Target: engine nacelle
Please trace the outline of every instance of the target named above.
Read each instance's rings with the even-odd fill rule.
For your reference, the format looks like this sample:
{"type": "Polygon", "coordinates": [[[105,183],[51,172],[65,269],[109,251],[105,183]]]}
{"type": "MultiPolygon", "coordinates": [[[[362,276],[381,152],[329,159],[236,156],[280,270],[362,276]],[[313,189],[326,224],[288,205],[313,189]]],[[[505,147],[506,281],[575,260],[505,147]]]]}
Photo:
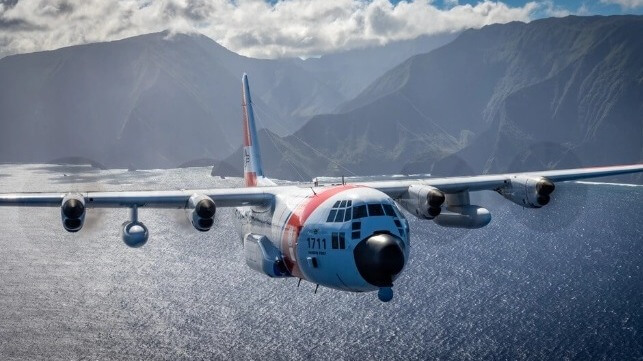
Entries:
{"type": "Polygon", "coordinates": [[[509,183],[497,190],[505,198],[525,208],[539,208],[549,203],[550,199],[550,194],[555,190],[555,185],[549,179],[542,177],[533,177],[521,175],[511,176],[509,183]]]}
{"type": "Polygon", "coordinates": [[[126,245],[133,248],[138,248],[144,245],[147,241],[149,237],[149,233],[147,228],[142,222],[136,221],[125,221],[122,225],[121,237],[126,245]]]}
{"type": "Polygon", "coordinates": [[[439,225],[445,227],[459,228],[476,229],[486,226],[491,220],[491,214],[487,209],[474,205],[465,205],[461,206],[457,206],[449,207],[449,212],[444,212],[434,218],[434,222],[439,225]]]}
{"type": "Polygon", "coordinates": [[[266,236],[250,233],[244,239],[244,254],[247,266],[256,271],[267,275],[270,277],[288,277],[290,276],[280,251],[274,246],[266,236]]]}
{"type": "Polygon", "coordinates": [[[193,227],[199,231],[204,232],[209,231],[213,225],[216,212],[216,206],[214,202],[210,197],[203,195],[195,194],[190,197],[186,206],[187,216],[193,227]]]}
{"type": "Polygon", "coordinates": [[[64,197],[61,206],[61,218],[64,229],[69,232],[77,232],[82,229],[84,222],[86,210],[84,197],[79,194],[74,194],[70,193],[64,197]]]}
{"type": "Polygon", "coordinates": [[[441,191],[434,187],[422,185],[411,185],[403,198],[399,199],[399,203],[404,209],[421,219],[433,219],[441,213],[441,207],[445,200],[445,195],[441,191]]]}

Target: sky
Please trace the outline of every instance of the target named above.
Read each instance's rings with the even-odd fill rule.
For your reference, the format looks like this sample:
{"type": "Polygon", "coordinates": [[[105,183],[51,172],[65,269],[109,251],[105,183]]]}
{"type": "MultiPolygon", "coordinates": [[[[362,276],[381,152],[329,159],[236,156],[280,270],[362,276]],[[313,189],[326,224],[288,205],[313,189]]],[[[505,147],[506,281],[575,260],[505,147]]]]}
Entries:
{"type": "Polygon", "coordinates": [[[184,33],[198,32],[210,37],[229,49],[243,55],[262,58],[309,57],[413,38],[418,36],[455,32],[468,28],[478,28],[489,24],[516,21],[526,22],[543,17],[577,15],[643,14],[643,0],[506,0],[500,1],[478,0],[286,0],[0,0],[0,57],[13,54],[55,49],[66,46],[121,39],[132,36],[165,30],[184,33]]]}

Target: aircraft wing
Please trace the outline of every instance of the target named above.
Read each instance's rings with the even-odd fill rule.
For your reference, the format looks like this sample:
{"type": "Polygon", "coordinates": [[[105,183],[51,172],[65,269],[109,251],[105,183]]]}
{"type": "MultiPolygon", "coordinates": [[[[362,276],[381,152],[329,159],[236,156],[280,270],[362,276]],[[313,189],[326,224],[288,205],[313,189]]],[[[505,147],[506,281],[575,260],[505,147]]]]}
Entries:
{"type": "Polygon", "coordinates": [[[643,171],[643,164],[636,165],[616,166],[543,171],[535,172],[513,173],[488,175],[435,178],[423,178],[411,180],[402,180],[375,182],[365,182],[360,184],[377,189],[387,194],[393,198],[397,198],[404,194],[410,185],[425,185],[434,187],[445,193],[456,193],[466,191],[495,190],[501,188],[511,181],[511,179],[518,176],[535,177],[544,177],[553,182],[570,181],[583,179],[618,175],[634,173],[643,171]]]}
{"type": "MultiPolygon", "coordinates": [[[[274,197],[274,193],[268,192],[267,188],[254,187],[256,188],[228,188],[193,190],[159,191],[123,191],[101,192],[70,192],[84,197],[86,208],[96,208],[100,207],[107,208],[130,207],[135,206],[153,208],[184,208],[192,195],[196,194],[208,196],[215,202],[218,207],[230,207],[267,204],[274,197]]],[[[9,193],[0,195],[0,206],[9,206],[60,207],[63,200],[69,193],[9,193]]],[[[277,187],[269,187],[272,189],[277,187]]]]}
{"type": "MultiPolygon", "coordinates": [[[[70,192],[84,197],[86,208],[112,208],[136,206],[150,208],[184,208],[191,196],[196,194],[208,196],[216,203],[217,207],[231,207],[255,205],[262,205],[270,202],[279,191],[287,186],[272,186],[268,187],[223,188],[192,190],[156,191],[70,192]]],[[[434,187],[445,193],[456,193],[464,191],[496,190],[506,185],[514,176],[544,177],[554,182],[575,180],[640,172],[643,171],[643,164],[634,165],[547,171],[503,174],[436,178],[427,178],[355,183],[377,189],[387,194],[393,198],[398,198],[408,191],[410,185],[425,185],[434,187]]],[[[12,206],[59,207],[68,193],[13,193],[0,194],[0,206],[12,206]]]]}

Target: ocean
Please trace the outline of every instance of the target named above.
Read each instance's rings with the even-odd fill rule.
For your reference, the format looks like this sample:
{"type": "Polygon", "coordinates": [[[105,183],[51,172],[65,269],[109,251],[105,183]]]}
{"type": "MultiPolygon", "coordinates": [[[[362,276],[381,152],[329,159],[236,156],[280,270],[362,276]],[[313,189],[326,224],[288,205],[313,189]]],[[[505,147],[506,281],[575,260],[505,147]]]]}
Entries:
{"type": "MultiPolygon", "coordinates": [[[[85,227],[75,235],[62,230],[59,208],[0,208],[0,360],[136,359],[379,360],[443,359],[448,360],[504,359],[509,360],[575,359],[584,360],[643,360],[643,186],[591,183],[559,183],[549,206],[538,210],[524,209],[491,192],[472,195],[472,202],[490,209],[493,219],[487,227],[477,230],[448,229],[409,216],[412,237],[410,262],[395,284],[395,298],[389,303],[378,302],[376,293],[347,293],[320,287],[315,295],[315,285],[293,279],[270,279],[249,269],[244,262],[241,243],[232,225],[232,210],[219,208],[215,228],[205,234],[192,229],[183,210],[140,209],[139,217],[150,228],[150,241],[140,249],[128,249],[119,238],[121,223],[129,217],[127,209],[89,210],[85,227]]],[[[0,167],[0,192],[35,191],[167,189],[239,186],[242,181],[209,176],[210,168],[139,171],[113,170],[103,171],[81,166],[31,165],[4,165],[0,167]]]]}

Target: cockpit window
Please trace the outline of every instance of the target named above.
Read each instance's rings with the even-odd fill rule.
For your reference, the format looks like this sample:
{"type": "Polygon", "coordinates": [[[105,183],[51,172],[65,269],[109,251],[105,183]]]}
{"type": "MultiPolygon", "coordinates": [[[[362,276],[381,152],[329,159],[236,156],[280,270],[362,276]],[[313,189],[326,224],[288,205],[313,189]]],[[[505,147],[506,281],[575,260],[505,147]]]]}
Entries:
{"type": "Polygon", "coordinates": [[[383,216],[384,214],[384,212],[382,208],[382,205],[378,203],[379,204],[368,204],[368,212],[370,216],[383,216]]]}
{"type": "Polygon", "coordinates": [[[390,216],[395,217],[396,215],[392,205],[384,203],[383,205],[384,211],[387,216],[390,216]]]}
{"type": "Polygon", "coordinates": [[[362,205],[357,205],[353,207],[353,219],[358,219],[362,218],[367,217],[367,212],[366,205],[362,205]]]}
{"type": "Polygon", "coordinates": [[[351,208],[352,202],[351,200],[343,200],[341,201],[336,201],[329,213],[327,218],[327,222],[343,222],[351,220],[352,210],[351,208]]]}
{"type": "Polygon", "coordinates": [[[336,209],[332,209],[329,214],[328,219],[327,217],[327,222],[334,222],[334,221],[336,214],[337,210],[336,209]]]}
{"type": "Polygon", "coordinates": [[[335,202],[327,218],[327,222],[346,222],[359,219],[370,216],[381,216],[400,217],[399,211],[395,205],[387,202],[381,203],[359,204],[353,205],[352,200],[341,200],[335,202]]]}
{"type": "Polygon", "coordinates": [[[335,222],[343,222],[344,220],[344,216],[345,210],[343,209],[339,209],[338,211],[337,209],[337,214],[335,220],[335,222]]]}
{"type": "Polygon", "coordinates": [[[351,219],[351,213],[352,213],[350,208],[349,207],[346,211],[344,221],[347,222],[345,221],[350,221],[351,219]]]}

